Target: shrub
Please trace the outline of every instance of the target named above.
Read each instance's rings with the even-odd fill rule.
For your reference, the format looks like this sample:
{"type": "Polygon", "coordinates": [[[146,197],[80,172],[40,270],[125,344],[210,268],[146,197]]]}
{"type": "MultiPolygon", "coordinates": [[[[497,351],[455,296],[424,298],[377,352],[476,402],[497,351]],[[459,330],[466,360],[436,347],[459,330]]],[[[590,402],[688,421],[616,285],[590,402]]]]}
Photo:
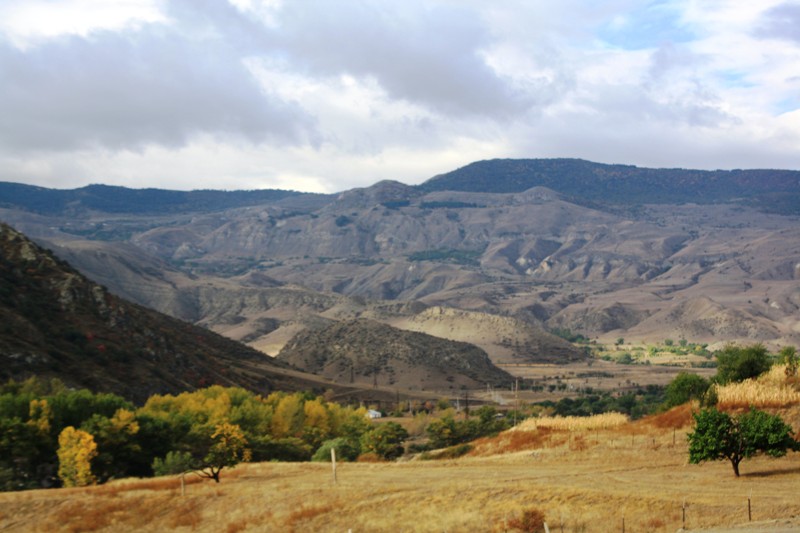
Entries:
{"type": "Polygon", "coordinates": [[[473,450],[473,445],[464,443],[440,450],[436,452],[424,452],[420,455],[420,459],[425,460],[454,459],[465,455],[473,450]]]}
{"type": "Polygon", "coordinates": [[[769,370],[771,366],[771,360],[765,347],[760,343],[745,347],[740,347],[732,345],[727,346],[717,353],[718,367],[716,379],[718,383],[725,384],[733,382],[740,382],[750,378],[755,378],[769,370]]]}
{"type": "Polygon", "coordinates": [[[709,382],[701,376],[687,372],[680,372],[666,388],[666,398],[665,407],[670,408],[685,403],[691,400],[700,400],[709,388],[709,382]]]}
{"type": "Polygon", "coordinates": [[[394,422],[388,422],[378,426],[373,430],[361,436],[361,449],[366,453],[373,453],[382,458],[390,460],[395,459],[403,455],[404,451],[403,443],[408,437],[407,431],[400,425],[394,422]]]}
{"type": "Polygon", "coordinates": [[[543,512],[534,508],[523,510],[520,517],[515,517],[509,520],[508,525],[512,528],[527,533],[535,533],[544,532],[545,516],[543,512]]]}
{"type": "Polygon", "coordinates": [[[189,452],[173,451],[169,451],[164,458],[154,458],[152,465],[153,472],[155,476],[173,475],[178,474],[192,470],[194,461],[192,456],[189,452]]]}
{"type": "Polygon", "coordinates": [[[312,457],[312,461],[319,462],[331,462],[331,449],[335,449],[337,461],[355,461],[358,457],[361,450],[358,442],[351,439],[341,437],[325,441],[317,450],[312,457]]]}

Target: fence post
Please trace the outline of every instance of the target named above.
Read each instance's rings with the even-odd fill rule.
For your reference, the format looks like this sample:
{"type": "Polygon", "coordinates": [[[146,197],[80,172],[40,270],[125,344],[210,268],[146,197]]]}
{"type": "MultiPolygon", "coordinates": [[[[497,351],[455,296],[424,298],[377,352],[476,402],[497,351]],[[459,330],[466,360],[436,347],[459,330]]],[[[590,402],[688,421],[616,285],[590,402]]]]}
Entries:
{"type": "Polygon", "coordinates": [[[331,448],[331,456],[332,468],[333,482],[334,486],[337,483],[336,458],[335,448],[331,448]]]}
{"type": "Polygon", "coordinates": [[[686,499],[684,498],[682,506],[682,529],[686,530],[686,499]]]}

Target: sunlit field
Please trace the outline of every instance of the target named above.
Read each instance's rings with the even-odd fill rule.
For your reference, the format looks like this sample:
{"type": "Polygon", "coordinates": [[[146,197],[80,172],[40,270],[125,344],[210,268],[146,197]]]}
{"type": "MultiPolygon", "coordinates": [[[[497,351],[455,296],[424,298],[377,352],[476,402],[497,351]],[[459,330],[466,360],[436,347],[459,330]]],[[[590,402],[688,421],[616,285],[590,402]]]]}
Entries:
{"type": "MultiPolygon", "coordinates": [[[[223,472],[221,484],[187,475],[184,496],[179,477],[116,481],[97,487],[0,494],[0,531],[189,531],[372,532],[379,531],[442,532],[513,531],[510,525],[526,509],[542,511],[551,531],[578,532],[607,532],[624,531],[673,531],[749,524],[748,497],[752,523],[788,521],[800,515],[800,454],[792,453],[782,459],[756,458],[742,462],[742,478],[735,478],[728,462],[688,465],[686,435],[691,426],[691,406],[686,405],[661,415],[632,423],[607,418],[565,424],[529,422],[517,429],[477,441],[470,455],[454,460],[387,463],[339,463],[335,484],[330,463],[272,463],[246,464],[223,472]]],[[[796,428],[800,409],[796,405],[782,413],[796,428]]]]}

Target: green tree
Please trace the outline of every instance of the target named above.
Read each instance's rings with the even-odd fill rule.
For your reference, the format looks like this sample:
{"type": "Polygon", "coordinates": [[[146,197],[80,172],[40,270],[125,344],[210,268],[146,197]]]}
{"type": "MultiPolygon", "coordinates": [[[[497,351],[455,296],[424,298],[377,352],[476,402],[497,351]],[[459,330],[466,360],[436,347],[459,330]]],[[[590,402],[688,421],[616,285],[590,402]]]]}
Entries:
{"type": "Polygon", "coordinates": [[[771,366],[771,362],[769,354],[764,346],[760,343],[749,346],[741,347],[733,345],[728,345],[716,354],[718,363],[716,381],[722,384],[744,381],[745,379],[754,378],[769,370],[771,366]]]}
{"type": "Polygon", "coordinates": [[[695,414],[695,429],[688,435],[689,443],[689,462],[695,464],[707,461],[727,459],[731,462],[736,478],[740,475],[738,466],[742,460],[760,454],[776,457],[782,457],[790,450],[800,450],[800,443],[792,437],[792,428],[778,416],[754,409],[741,415],[733,417],[716,409],[707,409],[695,414]]]}
{"type": "Polygon", "coordinates": [[[335,449],[337,461],[355,461],[361,452],[360,443],[356,440],[343,437],[339,437],[324,442],[317,450],[312,457],[312,461],[319,462],[330,462],[331,458],[331,449],[335,449]]]}
{"type": "Polygon", "coordinates": [[[81,429],[89,433],[93,436],[98,447],[98,453],[93,463],[93,471],[96,477],[101,483],[109,479],[134,475],[145,475],[147,471],[149,460],[142,457],[142,450],[136,439],[135,435],[139,432],[139,425],[135,418],[134,413],[126,409],[120,409],[110,418],[99,415],[95,415],[81,425],[81,429]]]}
{"type": "Polygon", "coordinates": [[[679,373],[666,388],[665,392],[666,396],[665,406],[668,408],[683,404],[691,400],[699,400],[703,398],[710,385],[709,381],[699,375],[683,371],[679,373]]]}
{"type": "Polygon", "coordinates": [[[58,474],[66,487],[78,487],[92,484],[96,481],[91,468],[91,461],[97,456],[97,446],[91,434],[68,426],[60,434],[58,439],[59,447],[57,451],[59,462],[58,474]]]}
{"type": "Polygon", "coordinates": [[[153,473],[157,476],[173,475],[188,472],[194,469],[195,462],[191,454],[187,452],[175,451],[169,451],[164,458],[157,457],[153,460],[152,467],[153,473]]]}
{"type": "Polygon", "coordinates": [[[361,448],[363,453],[373,453],[385,459],[395,459],[403,455],[404,451],[403,443],[408,437],[407,431],[401,426],[395,422],[387,422],[362,435],[361,440],[361,448]]]}

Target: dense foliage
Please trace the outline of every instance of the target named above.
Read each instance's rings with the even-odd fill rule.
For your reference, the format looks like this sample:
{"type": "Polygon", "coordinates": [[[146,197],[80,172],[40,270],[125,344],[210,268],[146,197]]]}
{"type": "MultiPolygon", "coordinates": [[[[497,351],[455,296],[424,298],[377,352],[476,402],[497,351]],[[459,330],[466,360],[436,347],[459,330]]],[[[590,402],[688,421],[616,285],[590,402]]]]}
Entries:
{"type": "Polygon", "coordinates": [[[32,379],[22,383],[10,382],[0,388],[0,491],[63,485],[81,485],[120,477],[178,473],[189,470],[199,472],[218,481],[220,470],[248,460],[309,460],[318,448],[344,442],[339,458],[350,461],[366,450],[391,459],[402,453],[406,431],[388,423],[373,427],[364,410],[341,406],[310,394],[278,392],[262,397],[242,389],[217,386],[177,395],[155,395],[139,408],[120,397],[110,394],[97,394],[84,390],[67,390],[59,381],[45,382],[32,379]]]}
{"type": "Polygon", "coordinates": [[[695,464],[705,461],[728,459],[731,463],[735,476],[739,476],[739,465],[742,460],[762,453],[774,457],[782,457],[790,450],[800,450],[800,443],[792,437],[792,428],[778,416],[754,409],[741,415],[733,416],[712,408],[694,414],[695,428],[688,436],[689,442],[689,462],[695,464]]]}
{"type": "Polygon", "coordinates": [[[217,211],[234,207],[263,204],[302,194],[297,192],[278,190],[229,191],[211,190],[177,191],[158,189],[132,189],[123,187],[103,185],[90,185],[79,189],[65,190],[50,189],[0,181],[0,207],[19,208],[43,214],[64,214],[82,208],[114,213],[151,214],[165,213],[217,211]]]}
{"type": "Polygon", "coordinates": [[[652,169],[626,165],[608,165],[577,159],[499,159],[476,162],[448,173],[437,176],[416,187],[427,193],[441,190],[498,193],[522,192],[537,186],[546,187],[569,196],[575,201],[630,205],[654,203],[717,203],[747,199],[748,204],[767,211],[788,214],[800,212],[799,172],[790,170],[730,170],[652,169]]]}
{"type": "Polygon", "coordinates": [[[662,407],[665,397],[664,387],[654,385],[649,385],[635,391],[617,395],[607,392],[595,394],[589,394],[576,398],[564,398],[556,402],[550,401],[539,402],[536,405],[550,409],[555,416],[590,416],[610,412],[624,413],[634,419],[653,413],[662,407]]]}
{"type": "Polygon", "coordinates": [[[665,397],[665,407],[669,408],[681,405],[692,400],[702,400],[710,386],[710,382],[701,376],[687,372],[680,372],[666,388],[665,397]]]}
{"type": "Polygon", "coordinates": [[[451,414],[431,422],[426,429],[431,448],[443,448],[471,441],[484,436],[492,435],[509,428],[510,424],[506,418],[498,416],[497,410],[490,406],[482,406],[474,412],[478,417],[461,420],[455,420],[451,414]]]}
{"type": "Polygon", "coordinates": [[[769,370],[772,364],[771,356],[763,344],[756,344],[744,347],[729,345],[716,353],[718,363],[716,381],[721,384],[744,381],[745,379],[754,378],[769,370]]]}

